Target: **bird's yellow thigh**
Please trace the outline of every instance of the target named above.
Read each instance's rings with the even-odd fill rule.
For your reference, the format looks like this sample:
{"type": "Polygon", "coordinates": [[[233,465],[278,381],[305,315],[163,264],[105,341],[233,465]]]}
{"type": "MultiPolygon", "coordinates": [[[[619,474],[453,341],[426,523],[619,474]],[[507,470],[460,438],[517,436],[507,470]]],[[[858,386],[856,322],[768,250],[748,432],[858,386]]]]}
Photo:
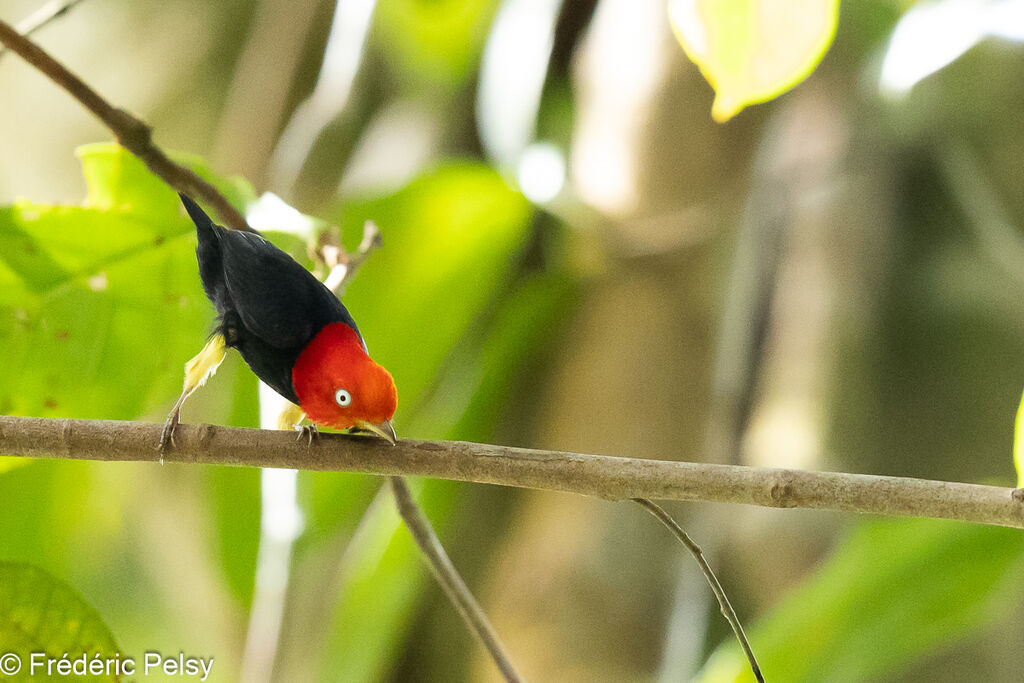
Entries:
{"type": "Polygon", "coordinates": [[[305,416],[304,411],[298,406],[291,402],[287,402],[278,415],[276,428],[279,430],[290,430],[298,426],[305,416]]]}
{"type": "Polygon", "coordinates": [[[185,370],[184,393],[190,393],[203,384],[208,378],[214,374],[226,356],[226,347],[223,335],[217,334],[211,338],[200,352],[186,363],[185,370]]]}

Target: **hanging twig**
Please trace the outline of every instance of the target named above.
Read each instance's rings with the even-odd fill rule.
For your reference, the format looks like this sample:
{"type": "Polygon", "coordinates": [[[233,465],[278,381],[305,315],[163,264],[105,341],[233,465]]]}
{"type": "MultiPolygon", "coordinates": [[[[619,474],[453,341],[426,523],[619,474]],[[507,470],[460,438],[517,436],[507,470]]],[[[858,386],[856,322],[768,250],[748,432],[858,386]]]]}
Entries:
{"type": "Polygon", "coordinates": [[[513,682],[521,681],[497,633],[455,568],[425,515],[415,502],[404,477],[392,476],[389,480],[401,516],[420,549],[427,559],[435,578],[471,630],[488,652],[506,681],[513,682]]]}
{"type": "Polygon", "coordinates": [[[764,683],[764,678],[738,618],[724,590],[703,554],[701,549],[662,507],[645,498],[633,498],[632,500],[647,510],[666,526],[687,549],[693,555],[710,586],[720,606],[720,611],[729,623],[746,656],[757,681],[764,683]]]}

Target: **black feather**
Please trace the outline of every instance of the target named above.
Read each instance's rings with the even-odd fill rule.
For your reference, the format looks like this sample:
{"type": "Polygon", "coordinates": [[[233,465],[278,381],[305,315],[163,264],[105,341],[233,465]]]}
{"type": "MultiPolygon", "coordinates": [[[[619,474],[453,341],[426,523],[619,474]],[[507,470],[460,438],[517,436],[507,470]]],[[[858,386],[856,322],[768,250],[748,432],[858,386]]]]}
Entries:
{"type": "Polygon", "coordinates": [[[256,375],[292,403],[298,403],[291,374],[296,360],[308,343],[329,323],[344,322],[362,339],[354,320],[336,296],[295,260],[256,233],[228,230],[213,223],[197,204],[185,195],[180,195],[187,212],[197,227],[198,244],[196,249],[201,281],[206,295],[216,307],[219,319],[218,330],[225,338],[227,346],[236,348],[256,375]]]}

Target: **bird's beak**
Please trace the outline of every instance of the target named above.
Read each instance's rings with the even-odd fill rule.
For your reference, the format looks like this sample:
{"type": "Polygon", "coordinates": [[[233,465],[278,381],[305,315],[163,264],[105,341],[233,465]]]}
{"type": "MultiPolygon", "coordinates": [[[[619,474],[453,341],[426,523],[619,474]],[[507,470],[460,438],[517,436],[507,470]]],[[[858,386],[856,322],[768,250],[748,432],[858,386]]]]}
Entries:
{"type": "Polygon", "coordinates": [[[395,445],[397,441],[397,437],[390,420],[386,420],[378,424],[374,424],[368,421],[361,421],[356,425],[360,429],[372,433],[388,441],[391,445],[395,445]]]}

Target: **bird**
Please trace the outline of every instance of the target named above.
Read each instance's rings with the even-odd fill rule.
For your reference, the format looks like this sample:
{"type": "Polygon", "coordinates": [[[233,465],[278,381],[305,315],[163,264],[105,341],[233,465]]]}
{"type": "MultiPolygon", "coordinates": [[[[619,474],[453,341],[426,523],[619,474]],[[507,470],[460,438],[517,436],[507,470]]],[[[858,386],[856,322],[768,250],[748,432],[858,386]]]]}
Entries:
{"type": "Polygon", "coordinates": [[[199,236],[196,251],[202,288],[218,312],[214,332],[202,350],[185,364],[184,388],[164,424],[159,446],[161,453],[173,445],[183,402],[214,374],[230,348],[236,349],[257,377],[289,402],[278,418],[278,429],[298,428],[305,416],[314,426],[301,428],[313,441],[317,426],[371,433],[395,445],[397,438],[391,422],[397,407],[397,392],[393,376],[372,358],[354,320],[339,298],[298,262],[257,233],[227,229],[214,223],[196,202],[184,194],[178,194],[199,236]]]}

